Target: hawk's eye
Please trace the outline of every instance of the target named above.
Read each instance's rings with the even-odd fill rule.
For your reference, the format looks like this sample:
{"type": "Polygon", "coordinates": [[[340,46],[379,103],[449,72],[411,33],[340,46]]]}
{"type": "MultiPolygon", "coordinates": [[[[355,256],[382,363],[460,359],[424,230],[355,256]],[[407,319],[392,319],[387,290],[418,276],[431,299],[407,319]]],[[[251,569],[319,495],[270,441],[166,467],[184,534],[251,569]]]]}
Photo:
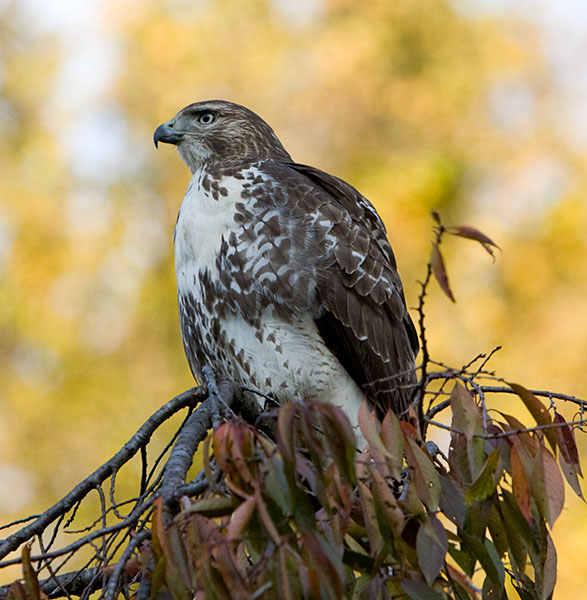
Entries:
{"type": "Polygon", "coordinates": [[[199,122],[206,125],[210,124],[216,120],[216,115],[212,112],[207,112],[209,111],[199,114],[201,115],[197,118],[199,122]]]}

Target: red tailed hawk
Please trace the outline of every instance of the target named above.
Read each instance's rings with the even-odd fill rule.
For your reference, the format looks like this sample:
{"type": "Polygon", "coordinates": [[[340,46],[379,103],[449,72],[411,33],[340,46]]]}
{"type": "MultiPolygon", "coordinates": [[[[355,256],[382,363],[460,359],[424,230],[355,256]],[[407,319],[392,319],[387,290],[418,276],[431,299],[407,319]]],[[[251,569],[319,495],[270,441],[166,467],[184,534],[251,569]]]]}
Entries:
{"type": "Polygon", "coordinates": [[[411,401],[416,383],[414,359],[418,348],[417,333],[406,308],[401,281],[383,223],[371,203],[349,184],[316,168],[294,162],[268,124],[246,107],[224,101],[214,100],[191,104],[156,129],[153,141],[175,144],[192,175],[175,227],[175,256],[181,326],[184,346],[193,375],[201,382],[203,365],[212,365],[219,379],[228,378],[245,387],[254,388],[281,401],[295,398],[324,400],[340,406],[355,426],[360,403],[365,397],[381,416],[389,407],[401,416],[411,401]]]}

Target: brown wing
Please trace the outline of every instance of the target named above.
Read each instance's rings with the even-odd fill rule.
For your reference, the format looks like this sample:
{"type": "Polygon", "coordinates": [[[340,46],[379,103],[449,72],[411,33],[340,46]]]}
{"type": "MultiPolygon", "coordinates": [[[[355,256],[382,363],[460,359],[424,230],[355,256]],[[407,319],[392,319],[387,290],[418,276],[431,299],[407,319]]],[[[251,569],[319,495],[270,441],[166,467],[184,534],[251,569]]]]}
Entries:
{"type": "Polygon", "coordinates": [[[372,205],[349,184],[317,169],[300,164],[266,161],[261,170],[283,186],[287,196],[287,218],[292,237],[290,260],[312,273],[314,298],[306,304],[314,311],[316,324],[326,344],[381,414],[391,407],[398,414],[404,413],[412,398],[416,380],[414,362],[418,347],[417,334],[407,310],[394,255],[387,239],[384,225],[372,205]]]}

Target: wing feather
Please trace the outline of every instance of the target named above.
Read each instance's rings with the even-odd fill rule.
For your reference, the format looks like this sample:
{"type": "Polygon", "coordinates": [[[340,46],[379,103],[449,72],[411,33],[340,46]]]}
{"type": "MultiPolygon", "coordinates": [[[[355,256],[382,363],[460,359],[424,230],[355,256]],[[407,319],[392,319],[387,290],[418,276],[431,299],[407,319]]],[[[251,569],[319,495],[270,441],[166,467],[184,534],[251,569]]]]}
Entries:
{"type": "MultiPolygon", "coordinates": [[[[301,304],[313,309],[316,325],[325,343],[364,392],[368,400],[382,414],[390,407],[398,414],[404,413],[411,400],[416,381],[414,361],[418,349],[417,336],[407,309],[394,255],[387,239],[384,225],[372,205],[349,184],[317,169],[300,164],[265,161],[260,168],[281,186],[289,198],[281,218],[289,222],[293,240],[289,252],[290,266],[304,273],[312,272],[313,284],[306,286],[305,293],[313,296],[301,304]]],[[[298,290],[277,278],[272,295],[285,301],[298,290]]]]}

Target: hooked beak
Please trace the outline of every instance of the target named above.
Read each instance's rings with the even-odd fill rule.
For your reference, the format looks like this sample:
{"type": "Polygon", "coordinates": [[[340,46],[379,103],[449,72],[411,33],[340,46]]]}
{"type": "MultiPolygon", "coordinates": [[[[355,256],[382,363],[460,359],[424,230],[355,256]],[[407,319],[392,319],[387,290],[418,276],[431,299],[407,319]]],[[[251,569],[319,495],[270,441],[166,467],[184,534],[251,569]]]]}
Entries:
{"type": "Polygon", "coordinates": [[[183,133],[174,130],[174,124],[169,121],[159,126],[156,130],[155,129],[153,140],[156,148],[158,148],[158,143],[160,142],[173,144],[177,145],[183,137],[183,133]]]}

